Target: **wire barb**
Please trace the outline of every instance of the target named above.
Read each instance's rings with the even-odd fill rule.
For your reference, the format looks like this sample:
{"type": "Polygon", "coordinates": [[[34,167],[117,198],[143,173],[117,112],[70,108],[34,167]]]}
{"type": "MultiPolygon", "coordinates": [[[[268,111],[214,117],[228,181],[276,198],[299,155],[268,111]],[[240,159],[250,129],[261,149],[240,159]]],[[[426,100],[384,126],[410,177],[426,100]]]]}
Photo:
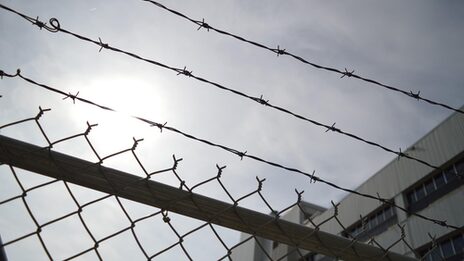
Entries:
{"type": "Polygon", "coordinates": [[[39,106],[39,113],[36,115],[35,120],[39,120],[43,115],[45,112],[50,111],[52,110],[50,108],[44,109],[41,108],[41,106],[39,106]]]}
{"type": "Polygon", "coordinates": [[[420,91],[416,92],[418,93],[413,93],[411,90],[409,96],[418,100],[418,102],[421,98],[420,95],[420,91]]]}
{"type": "Polygon", "coordinates": [[[345,76],[350,77],[352,77],[354,74],[355,70],[353,70],[350,72],[346,69],[348,68],[343,69],[346,71],[342,72],[341,71],[342,75],[340,78],[344,78],[345,76]]]}
{"type": "Polygon", "coordinates": [[[161,212],[163,217],[164,218],[162,218],[165,223],[168,223],[172,220],[168,217],[168,211],[166,210],[162,210],[161,212]]]}
{"type": "Polygon", "coordinates": [[[409,156],[405,153],[403,153],[401,148],[400,147],[398,153],[397,151],[398,156],[397,158],[398,162],[402,157],[406,157],[409,156]]]}
{"type": "Polygon", "coordinates": [[[335,127],[336,123],[334,122],[331,126],[327,127],[327,130],[325,132],[327,133],[329,131],[340,132],[340,129],[336,128],[335,127]]]}
{"type": "Polygon", "coordinates": [[[75,103],[75,101],[78,95],[79,95],[79,91],[74,95],[70,93],[68,93],[68,95],[63,98],[61,99],[63,100],[67,100],[65,99],[70,98],[72,101],[74,105],[75,103]]]}
{"type": "Polygon", "coordinates": [[[247,152],[248,151],[242,152],[239,151],[235,153],[240,157],[240,160],[243,160],[243,157],[246,156],[247,152]]]}
{"type": "Polygon", "coordinates": [[[143,138],[139,139],[136,139],[134,136],[133,138],[133,142],[134,142],[132,147],[131,150],[134,151],[135,151],[135,150],[140,142],[144,140],[143,138]]]}
{"type": "Polygon", "coordinates": [[[173,154],[172,156],[174,164],[173,162],[173,166],[172,169],[175,170],[177,169],[179,162],[180,162],[184,159],[182,158],[177,159],[175,155],[173,154]]]}
{"type": "Polygon", "coordinates": [[[216,178],[219,179],[222,175],[223,170],[228,166],[225,165],[221,167],[217,164],[216,163],[217,173],[216,178]]]}
{"type": "Polygon", "coordinates": [[[37,16],[33,23],[33,24],[38,26],[40,30],[47,25],[46,24],[46,23],[43,22],[39,20],[39,16],[37,16]]]}
{"type": "Polygon", "coordinates": [[[255,98],[254,100],[258,102],[263,105],[267,105],[269,104],[269,100],[267,100],[263,99],[263,95],[261,95],[260,98],[255,98]]]}
{"type": "MultiPolygon", "coordinates": [[[[50,32],[52,32],[54,33],[59,31],[60,30],[60,26],[59,22],[56,18],[52,18],[49,20],[50,26],[48,26],[46,22],[43,22],[39,20],[39,16],[38,16],[35,18],[24,15],[21,15],[22,17],[38,27],[39,27],[40,30],[45,29],[50,32]]],[[[18,14],[20,13],[15,12],[18,14]]]]}
{"type": "Polygon", "coordinates": [[[256,179],[258,182],[258,186],[257,191],[261,191],[262,189],[262,187],[265,180],[266,182],[266,178],[261,179],[257,176],[256,175],[256,179]]]}
{"type": "Polygon", "coordinates": [[[197,31],[201,29],[201,28],[205,28],[209,33],[209,31],[211,28],[205,21],[204,17],[202,20],[203,21],[197,21],[197,23],[199,26],[197,30],[197,31]]]}
{"type": "Polygon", "coordinates": [[[167,122],[163,123],[165,124],[156,123],[152,123],[151,126],[155,126],[159,128],[161,133],[162,133],[163,128],[167,125],[167,122]]]}
{"type": "Polygon", "coordinates": [[[193,71],[188,71],[186,66],[185,65],[183,69],[177,69],[177,73],[178,71],[177,75],[181,75],[182,74],[186,76],[191,77],[193,76],[193,71]]]}
{"type": "Polygon", "coordinates": [[[316,183],[317,180],[319,180],[319,178],[315,176],[315,172],[317,171],[313,170],[312,174],[308,177],[310,177],[310,184],[315,183],[316,183]]]}
{"type": "Polygon", "coordinates": [[[294,191],[296,192],[297,196],[297,200],[296,204],[298,204],[302,202],[302,196],[304,192],[304,190],[300,191],[302,192],[298,191],[295,187],[294,191]]]}
{"type": "Polygon", "coordinates": [[[277,57],[281,55],[287,54],[286,51],[286,49],[280,49],[280,47],[278,44],[277,49],[273,49],[273,50],[277,55],[277,57]]]}
{"type": "Polygon", "coordinates": [[[87,136],[90,132],[92,128],[98,126],[98,124],[90,124],[87,120],[86,125],[87,123],[87,128],[85,132],[84,133],[85,136],[87,136]]]}
{"type": "Polygon", "coordinates": [[[337,215],[338,217],[339,211],[338,206],[339,208],[340,203],[336,203],[336,205],[331,199],[331,203],[334,209],[334,214],[332,215],[336,217],[337,215]]]}
{"type": "Polygon", "coordinates": [[[98,38],[99,40],[99,45],[100,47],[99,52],[101,52],[103,48],[107,49],[109,48],[109,44],[107,43],[103,43],[100,37],[98,38]]]}

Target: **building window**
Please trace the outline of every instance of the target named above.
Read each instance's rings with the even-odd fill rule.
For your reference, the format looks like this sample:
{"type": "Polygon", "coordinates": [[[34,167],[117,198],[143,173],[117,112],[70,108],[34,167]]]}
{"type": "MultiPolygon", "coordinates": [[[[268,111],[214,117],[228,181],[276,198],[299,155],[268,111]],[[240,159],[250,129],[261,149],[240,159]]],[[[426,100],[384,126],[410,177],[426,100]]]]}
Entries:
{"type": "Polygon", "coordinates": [[[464,183],[464,158],[458,162],[450,166],[443,171],[433,174],[427,178],[407,189],[405,193],[405,197],[407,202],[408,211],[415,212],[420,211],[439,198],[460,186],[464,183]]]}
{"type": "Polygon", "coordinates": [[[346,230],[343,234],[346,237],[351,237],[356,238],[361,241],[365,241],[370,238],[383,232],[392,225],[397,223],[397,218],[395,208],[387,204],[374,211],[368,215],[364,219],[357,222],[346,230]]]}
{"type": "Polygon", "coordinates": [[[464,256],[464,234],[460,234],[456,235],[455,233],[451,233],[451,235],[447,235],[445,236],[437,242],[436,247],[432,249],[431,243],[429,243],[418,250],[418,252],[421,256],[421,260],[428,261],[445,260],[449,261],[456,260],[463,260],[464,256]]]}
{"type": "Polygon", "coordinates": [[[315,259],[315,255],[317,254],[313,253],[309,253],[305,255],[304,256],[299,258],[298,261],[314,261],[315,259]]]}
{"type": "Polygon", "coordinates": [[[455,167],[456,169],[456,173],[457,171],[458,176],[463,177],[464,175],[464,160],[459,161],[461,162],[456,163],[455,167]]]}

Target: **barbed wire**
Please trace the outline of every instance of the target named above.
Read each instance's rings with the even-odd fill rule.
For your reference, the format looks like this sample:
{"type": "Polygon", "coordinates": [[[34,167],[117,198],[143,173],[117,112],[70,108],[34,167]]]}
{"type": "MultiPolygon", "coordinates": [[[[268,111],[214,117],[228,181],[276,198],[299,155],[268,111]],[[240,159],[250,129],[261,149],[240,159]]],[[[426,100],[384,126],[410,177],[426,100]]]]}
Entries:
{"type": "MultiPolygon", "coordinates": [[[[15,200],[22,201],[35,225],[36,230],[7,240],[1,247],[6,247],[33,236],[37,236],[46,255],[51,260],[57,259],[52,253],[50,245],[42,236],[43,230],[61,221],[77,215],[88,236],[92,239],[92,246],[83,250],[78,250],[62,260],[71,260],[93,251],[100,260],[104,260],[103,254],[99,252],[99,247],[109,240],[129,231],[138,248],[147,260],[151,260],[176,247],[180,247],[187,260],[194,260],[191,251],[184,244],[189,236],[205,228],[210,228],[220,245],[228,252],[218,260],[232,260],[233,250],[238,248],[249,240],[254,240],[269,260],[281,260],[295,252],[302,258],[304,257],[303,249],[343,258],[354,257],[365,260],[413,260],[389,251],[395,245],[405,238],[403,234],[392,246],[384,247],[368,248],[354,240],[343,239],[344,247],[330,246],[331,240],[324,232],[319,231],[322,225],[338,216],[338,212],[335,208],[332,216],[318,224],[312,222],[314,229],[294,224],[289,228],[289,223],[281,219],[281,215],[294,207],[300,206],[303,192],[296,191],[297,201],[280,211],[275,210],[262,193],[264,180],[256,177],[258,184],[256,189],[237,199],[233,197],[221,179],[225,166],[216,165],[217,169],[216,175],[189,187],[176,170],[181,160],[173,155],[173,166],[152,172],[147,171],[135,150],[143,139],[133,139],[133,146],[105,156],[98,153],[89,136],[91,130],[98,125],[87,123],[86,131],[54,141],[50,139],[40,121],[45,112],[51,110],[39,108],[39,112],[36,116],[0,126],[0,130],[33,121],[47,142],[47,146],[41,147],[23,143],[0,136],[0,165],[6,164],[21,189],[21,193],[0,202],[0,206],[15,200]],[[61,181],[78,209],[40,224],[28,200],[28,193],[61,181]],[[112,197],[116,200],[119,207],[130,224],[98,239],[82,214],[92,205],[112,197]],[[177,239],[174,243],[154,253],[150,253],[143,245],[141,238],[141,231],[136,231],[136,224],[158,216],[169,228],[177,239]],[[88,162],[52,151],[53,146],[83,137],[97,159],[96,163],[88,162]],[[102,166],[107,160],[127,153],[131,154],[145,176],[135,176],[119,172],[102,166]],[[230,219],[234,219],[241,231],[251,232],[250,237],[232,246],[228,246],[214,225],[230,226],[230,219]],[[215,200],[206,199],[193,192],[197,187],[216,182],[234,204],[221,203],[219,207],[215,200]],[[169,211],[181,214],[190,213],[191,217],[207,221],[182,234],[170,216],[169,211]],[[52,180],[26,189],[14,168],[23,168],[52,178],[52,180]],[[138,218],[132,218],[120,198],[121,197],[157,207],[156,211],[138,218]],[[106,193],[100,197],[81,205],[69,185],[68,182],[106,193]],[[259,243],[260,236],[296,247],[294,250],[274,258],[267,247],[259,243]],[[257,197],[275,214],[271,216],[243,209],[239,206],[240,202],[251,197],[257,197]],[[151,176],[172,173],[179,183],[179,188],[156,185],[151,176]],[[363,253],[375,253],[371,250],[377,250],[377,255],[370,256],[363,253]],[[307,233],[302,236],[298,234],[299,230],[307,233]],[[314,245],[308,249],[308,242],[314,245]]],[[[304,215],[310,215],[302,209],[304,215]]]]}
{"type": "MultiPolygon", "coordinates": [[[[192,261],[191,255],[183,243],[186,237],[206,227],[210,228],[227,251],[226,255],[220,259],[231,259],[232,250],[241,245],[243,241],[231,247],[228,246],[214,228],[212,221],[232,209],[247,229],[253,232],[248,240],[254,240],[269,259],[274,260],[270,253],[259,242],[258,238],[260,229],[264,229],[271,224],[275,225],[282,237],[286,239],[287,244],[297,247],[276,260],[280,260],[295,252],[302,258],[304,254],[298,246],[308,237],[316,237],[321,245],[333,256],[339,257],[324,241],[319,238],[317,233],[322,223],[316,224],[310,221],[316,229],[301,239],[292,237],[285,228],[280,225],[282,214],[292,208],[299,206],[302,192],[295,191],[298,195],[298,201],[280,211],[274,209],[261,192],[265,180],[257,177],[258,185],[257,189],[238,199],[232,197],[220,179],[223,167],[217,166],[219,172],[216,176],[199,183],[190,188],[186,184],[184,180],[177,174],[176,168],[181,159],[177,159],[173,155],[174,167],[149,173],[145,168],[135,153],[138,144],[143,139],[134,139],[133,147],[102,157],[97,152],[88,137],[90,130],[96,125],[88,123],[86,132],[51,142],[39,121],[45,111],[50,110],[40,108],[39,114],[35,117],[0,126],[1,129],[29,121],[35,121],[48,143],[47,147],[36,149],[42,151],[46,151],[53,156],[51,150],[54,145],[79,137],[84,137],[99,161],[86,167],[98,166],[100,175],[107,181],[111,189],[108,195],[89,203],[80,205],[74,196],[65,179],[70,178],[63,176],[58,179],[27,189],[23,187],[12,165],[7,163],[21,190],[21,194],[0,203],[0,205],[17,199],[21,199],[37,229],[33,232],[9,241],[1,246],[10,245],[32,235],[36,235],[50,260],[54,259],[48,250],[45,242],[41,238],[41,233],[43,228],[74,215],[78,215],[82,224],[93,241],[93,246],[66,259],[67,260],[83,255],[93,250],[101,261],[103,259],[97,251],[100,244],[127,231],[131,232],[136,243],[147,259],[152,259],[175,247],[180,247],[187,258],[192,261]],[[134,220],[126,210],[118,195],[122,193],[127,189],[141,183],[150,188],[149,180],[153,174],[172,172],[179,181],[180,189],[184,189],[189,193],[184,196],[168,200],[166,208],[162,208],[154,213],[134,220]],[[232,206],[214,214],[207,222],[183,234],[178,231],[169,216],[168,210],[177,203],[187,200],[191,200],[198,210],[202,212],[207,212],[196,199],[193,189],[216,180],[233,202],[232,206]],[[28,192],[55,183],[62,180],[76,205],[78,210],[57,218],[51,221],[41,224],[37,220],[28,206],[26,199],[28,192]],[[80,214],[86,206],[113,196],[131,225],[98,240],[94,237],[80,214]],[[161,217],[179,240],[167,248],[153,254],[145,250],[135,230],[136,224],[154,216],[161,217]],[[146,176],[124,186],[112,182],[111,178],[100,165],[108,159],[125,153],[131,153],[144,172],[146,176]],[[237,209],[239,202],[252,196],[258,196],[262,201],[274,214],[274,218],[257,226],[249,224],[237,209]]],[[[318,181],[333,187],[337,185],[326,181],[312,174],[288,167],[283,166],[234,149],[202,139],[197,138],[191,135],[180,131],[172,127],[142,118],[131,116],[134,118],[159,128],[160,130],[167,129],[192,139],[227,150],[242,158],[246,157],[266,163],[270,165],[305,175],[310,178],[310,183],[318,181]]],[[[63,95],[65,99],[69,98],[74,104],[76,100],[110,111],[116,111],[110,108],[79,97],[79,91],[75,94],[67,93],[43,84],[38,83],[21,75],[19,69],[16,75],[10,75],[0,71],[0,76],[13,77],[19,77],[28,82],[59,94],[63,95]]],[[[414,249],[405,241],[404,229],[400,226],[402,232],[400,238],[391,245],[384,247],[372,238],[371,243],[382,249],[383,255],[374,257],[390,259],[390,249],[402,241],[414,253],[414,249]]],[[[58,20],[50,20],[51,28],[37,19],[31,21],[41,28],[49,29],[53,32],[55,26],[59,26],[58,20]]],[[[334,214],[327,220],[336,220],[343,230],[347,229],[338,218],[338,206],[334,205],[334,214]]],[[[357,241],[355,236],[352,241],[346,246],[346,250],[351,250],[359,257],[364,257],[357,253],[356,245],[357,241]]],[[[448,225],[443,221],[427,219],[437,224],[450,228],[459,229],[454,226],[448,225]]],[[[110,47],[100,40],[101,46],[100,50],[110,47]]],[[[57,167],[65,173],[67,169],[56,163],[57,167]]],[[[373,198],[385,203],[381,197],[378,195],[373,198]]],[[[190,72],[184,68],[183,74],[189,76],[190,72]]],[[[152,197],[157,198],[153,190],[149,190],[152,197]]],[[[354,194],[352,190],[338,188],[354,194]]],[[[326,131],[335,129],[334,124],[326,131]]],[[[0,165],[6,164],[0,160],[0,165]]],[[[412,215],[421,217],[413,212],[412,215]]],[[[398,208],[395,204],[388,204],[398,208]]],[[[266,100],[263,104],[268,105],[266,100]]],[[[364,194],[354,193],[362,196],[364,194]]],[[[261,95],[260,100],[264,101],[261,95]]]]}
{"type": "Polygon", "coordinates": [[[424,101],[430,104],[442,107],[449,110],[464,114],[464,111],[446,104],[434,101],[420,96],[420,91],[415,92],[411,91],[405,91],[399,88],[390,85],[384,84],[378,81],[355,74],[355,70],[349,71],[346,68],[342,70],[332,67],[325,66],[309,61],[306,59],[290,52],[285,49],[281,49],[278,44],[276,49],[263,44],[243,37],[221,29],[216,28],[205,22],[205,19],[200,20],[196,20],[180,12],[170,8],[158,2],[151,0],[141,0],[150,3],[175,15],[193,23],[198,26],[197,30],[204,28],[209,32],[210,30],[220,34],[228,36],[238,40],[271,52],[279,56],[283,55],[291,57],[303,63],[315,68],[339,74],[343,78],[345,77],[350,78],[352,77],[375,85],[389,90],[403,94],[411,98],[424,101]]]}
{"type": "Polygon", "coordinates": [[[325,129],[326,132],[331,131],[345,136],[366,144],[376,147],[393,154],[400,158],[407,158],[434,169],[443,171],[440,167],[418,158],[410,155],[401,151],[401,147],[398,151],[387,147],[379,143],[375,142],[369,140],[349,132],[347,132],[335,126],[336,123],[330,124],[325,124],[301,115],[283,107],[271,104],[269,100],[265,100],[262,95],[259,97],[254,97],[244,93],[198,76],[193,75],[193,71],[187,70],[187,67],[181,68],[174,67],[149,59],[143,57],[133,53],[111,46],[107,43],[102,42],[101,37],[97,41],[62,28],[56,18],[50,19],[50,27],[45,23],[38,20],[38,18],[33,18],[0,4],[0,7],[16,14],[20,16],[35,25],[37,25],[40,29],[44,28],[48,31],[53,32],[62,32],[73,36],[81,40],[95,44],[101,47],[99,50],[106,49],[127,55],[139,60],[150,63],[155,65],[175,72],[179,75],[183,75],[211,85],[215,87],[229,92],[244,98],[250,99],[260,104],[292,116],[298,119],[312,124],[325,129]]]}
{"type": "MultiPolygon", "coordinates": [[[[147,124],[151,127],[157,127],[160,131],[167,130],[175,133],[192,140],[214,147],[224,150],[240,157],[240,159],[247,158],[278,168],[291,172],[303,175],[309,179],[310,184],[314,182],[320,182],[338,190],[358,195],[359,196],[375,200],[401,210],[406,213],[434,223],[447,228],[458,229],[462,229],[456,226],[448,224],[446,220],[440,220],[428,217],[418,213],[410,211],[404,207],[397,205],[389,199],[381,197],[378,193],[375,195],[364,193],[344,187],[315,175],[315,170],[311,173],[292,167],[264,159],[258,156],[245,152],[217,143],[208,140],[203,138],[200,138],[171,126],[167,125],[167,122],[163,123],[158,122],[145,118],[131,115],[130,117],[147,124]]],[[[2,71],[4,77],[11,77],[9,78],[19,77],[25,81],[52,92],[65,96],[63,99],[70,98],[73,102],[78,101],[94,106],[107,111],[117,112],[117,110],[82,97],[77,96],[52,87],[48,85],[42,84],[35,81],[22,75],[20,70],[17,70],[16,74],[8,74],[2,71]]]]}

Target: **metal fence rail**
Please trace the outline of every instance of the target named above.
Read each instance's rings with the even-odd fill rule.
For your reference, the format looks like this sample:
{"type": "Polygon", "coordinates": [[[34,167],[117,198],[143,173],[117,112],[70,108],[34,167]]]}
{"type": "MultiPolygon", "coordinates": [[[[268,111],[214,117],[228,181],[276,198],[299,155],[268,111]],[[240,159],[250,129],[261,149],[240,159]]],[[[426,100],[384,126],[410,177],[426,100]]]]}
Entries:
{"type": "MultiPolygon", "coordinates": [[[[283,220],[280,216],[293,207],[300,207],[302,192],[297,191],[295,203],[279,211],[275,210],[262,193],[265,179],[257,179],[257,189],[239,198],[233,197],[221,179],[225,167],[217,167],[217,175],[190,187],[182,178],[176,169],[181,160],[173,156],[172,166],[164,169],[149,172],[137,155],[136,150],[140,140],[134,139],[132,147],[116,152],[104,157],[99,154],[93,145],[89,136],[94,125],[88,124],[86,130],[81,133],[53,141],[47,135],[40,121],[41,117],[47,110],[41,108],[36,116],[0,126],[0,130],[29,123],[34,123],[47,141],[48,146],[41,147],[0,135],[0,163],[7,166],[20,188],[21,193],[0,201],[0,208],[14,202],[22,202],[35,226],[34,230],[15,237],[3,238],[2,247],[6,248],[7,256],[9,247],[31,238],[37,238],[47,258],[51,260],[60,259],[72,259],[93,252],[101,260],[106,259],[99,249],[106,242],[129,231],[145,259],[154,259],[175,248],[180,248],[187,260],[195,260],[190,250],[184,245],[186,240],[205,228],[213,233],[213,240],[223,247],[224,255],[218,259],[232,260],[232,253],[244,243],[253,240],[259,245],[259,237],[293,246],[295,249],[275,259],[264,246],[259,246],[270,260],[281,260],[292,254],[302,257],[309,251],[348,260],[414,260],[414,258],[404,256],[388,251],[396,244],[406,244],[404,232],[392,246],[379,246],[374,240],[367,244],[359,242],[356,238],[345,238],[320,231],[319,226],[328,221],[304,226],[283,220]],[[56,257],[43,233],[48,228],[73,217],[78,219],[92,243],[85,249],[74,249],[73,254],[63,257],[56,257]],[[62,182],[75,205],[75,210],[42,223],[37,217],[30,194],[48,186],[52,186],[58,182],[62,182]],[[96,236],[84,215],[89,207],[109,198],[114,198],[130,224],[101,238],[96,236]],[[168,226],[177,239],[170,245],[156,252],[152,252],[146,249],[146,243],[142,243],[140,232],[136,229],[138,224],[157,217],[168,226]],[[98,162],[90,162],[54,151],[53,148],[59,144],[79,139],[85,141],[98,158],[98,162]],[[118,157],[123,154],[131,154],[146,176],[137,176],[103,166],[108,159],[118,157]],[[217,183],[228,196],[232,203],[223,202],[195,193],[196,188],[211,183],[217,183]],[[52,178],[51,180],[26,189],[17,173],[17,167],[52,178]],[[75,184],[106,193],[102,197],[83,204],[79,202],[78,198],[68,184],[75,184]],[[150,215],[134,218],[128,213],[122,198],[155,207],[150,215]],[[172,213],[176,213],[204,222],[183,234],[176,227],[176,222],[171,220],[172,213]],[[249,237],[236,244],[227,244],[218,231],[218,226],[248,233],[249,237]],[[241,207],[241,201],[251,197],[257,197],[269,207],[269,215],[241,207]],[[173,187],[151,180],[152,176],[164,173],[172,175],[179,181],[179,187],[173,187]]],[[[330,219],[335,219],[343,227],[336,210],[330,219]]]]}
{"type": "MultiPolygon", "coordinates": [[[[56,152],[6,137],[0,135],[0,162],[57,179],[62,180],[120,197],[159,208],[165,222],[169,222],[168,211],[170,211],[205,221],[207,225],[216,224],[297,247],[303,249],[348,260],[360,259],[365,260],[415,260],[392,252],[384,251],[382,249],[323,232],[315,228],[306,227],[283,220],[276,217],[239,207],[237,200],[235,204],[230,204],[193,193],[192,188],[188,191],[168,186],[154,181],[136,176],[56,152]]],[[[171,170],[176,168],[177,160],[174,165],[171,170]]],[[[257,192],[262,188],[260,183],[257,192]]],[[[36,235],[40,236],[40,229],[36,235]]],[[[39,229],[44,225],[38,225],[39,229]]],[[[16,241],[9,241],[8,244],[16,241]]],[[[219,179],[220,175],[214,179],[219,179]]]]}

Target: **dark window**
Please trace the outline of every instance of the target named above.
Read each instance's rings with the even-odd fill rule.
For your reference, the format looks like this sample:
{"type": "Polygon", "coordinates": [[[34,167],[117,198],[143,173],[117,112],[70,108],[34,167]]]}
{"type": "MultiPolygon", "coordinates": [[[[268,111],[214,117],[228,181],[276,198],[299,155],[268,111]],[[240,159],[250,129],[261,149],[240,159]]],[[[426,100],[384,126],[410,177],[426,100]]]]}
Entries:
{"type": "Polygon", "coordinates": [[[445,183],[444,177],[442,173],[438,174],[434,179],[437,187],[438,188],[444,185],[445,183]]]}
{"type": "Polygon", "coordinates": [[[440,244],[440,245],[442,252],[443,256],[446,258],[453,256],[455,254],[452,245],[452,241],[448,240],[446,240],[446,241],[440,244]]]}
{"type": "Polygon", "coordinates": [[[450,234],[446,235],[437,241],[435,248],[431,249],[433,243],[429,243],[418,250],[418,251],[423,259],[428,261],[449,260],[449,261],[453,260],[464,260],[464,239],[463,234],[458,234],[451,232],[450,234]]]}
{"type": "Polygon", "coordinates": [[[452,168],[445,171],[445,176],[447,180],[447,183],[449,183],[453,181],[456,177],[456,173],[454,169],[454,165],[452,168]]]}
{"type": "Polygon", "coordinates": [[[396,215],[393,210],[393,208],[389,207],[387,208],[386,208],[384,212],[385,214],[385,219],[388,220],[394,216],[396,215]]]}
{"type": "Polygon", "coordinates": [[[373,228],[377,226],[378,224],[378,215],[374,216],[373,216],[371,220],[371,227],[373,228]]]}
{"type": "Polygon", "coordinates": [[[425,192],[423,187],[421,184],[421,186],[415,189],[415,193],[416,195],[417,201],[419,201],[425,197],[425,192]]]}
{"type": "Polygon", "coordinates": [[[362,232],[362,227],[358,225],[358,226],[354,228],[351,234],[354,238],[355,237],[362,232]]]}
{"type": "Polygon", "coordinates": [[[363,222],[362,231],[369,230],[370,228],[369,220],[370,219],[366,218],[365,219],[363,222]]]}
{"type": "Polygon", "coordinates": [[[457,235],[453,240],[454,250],[455,248],[456,253],[464,253],[464,239],[463,235],[457,235]]]}
{"type": "Polygon", "coordinates": [[[305,255],[299,259],[297,260],[302,261],[314,261],[315,259],[314,260],[315,256],[315,253],[309,253],[305,255]]]}
{"type": "MultiPolygon", "coordinates": [[[[431,255],[425,255],[427,256],[423,257],[423,260],[426,261],[433,261],[433,260],[431,255]]],[[[425,253],[420,256],[423,256],[427,253],[425,253]]]]}
{"type": "Polygon", "coordinates": [[[361,241],[365,241],[371,237],[379,234],[386,230],[389,227],[397,222],[396,214],[393,208],[385,204],[384,206],[374,211],[361,220],[356,223],[345,231],[343,235],[347,237],[351,236],[356,238],[361,241]]]}
{"type": "Polygon", "coordinates": [[[456,164],[456,170],[458,175],[463,176],[464,176],[464,160],[456,164]]]}
{"type": "Polygon", "coordinates": [[[426,183],[425,184],[426,193],[429,194],[433,193],[432,192],[436,190],[435,187],[433,180],[433,179],[431,180],[426,183]]]}
{"type": "Polygon", "coordinates": [[[385,220],[385,214],[386,213],[382,212],[380,213],[379,213],[377,217],[378,219],[379,224],[383,223],[385,220]]]}
{"type": "Polygon", "coordinates": [[[414,191],[412,191],[407,194],[407,199],[409,203],[410,204],[416,202],[415,194],[414,191]]]}
{"type": "Polygon", "coordinates": [[[440,249],[441,248],[437,247],[433,249],[430,254],[431,260],[442,260],[440,249]]]}
{"type": "Polygon", "coordinates": [[[377,226],[374,224],[375,220],[375,216],[373,217],[371,217],[368,219],[369,229],[373,229],[377,226]]]}
{"type": "Polygon", "coordinates": [[[416,212],[425,208],[437,199],[443,196],[464,184],[464,178],[458,178],[457,173],[464,171],[464,160],[461,161],[446,168],[444,168],[444,171],[429,175],[429,177],[412,186],[404,192],[405,199],[407,203],[408,210],[412,212],[416,212]]]}

